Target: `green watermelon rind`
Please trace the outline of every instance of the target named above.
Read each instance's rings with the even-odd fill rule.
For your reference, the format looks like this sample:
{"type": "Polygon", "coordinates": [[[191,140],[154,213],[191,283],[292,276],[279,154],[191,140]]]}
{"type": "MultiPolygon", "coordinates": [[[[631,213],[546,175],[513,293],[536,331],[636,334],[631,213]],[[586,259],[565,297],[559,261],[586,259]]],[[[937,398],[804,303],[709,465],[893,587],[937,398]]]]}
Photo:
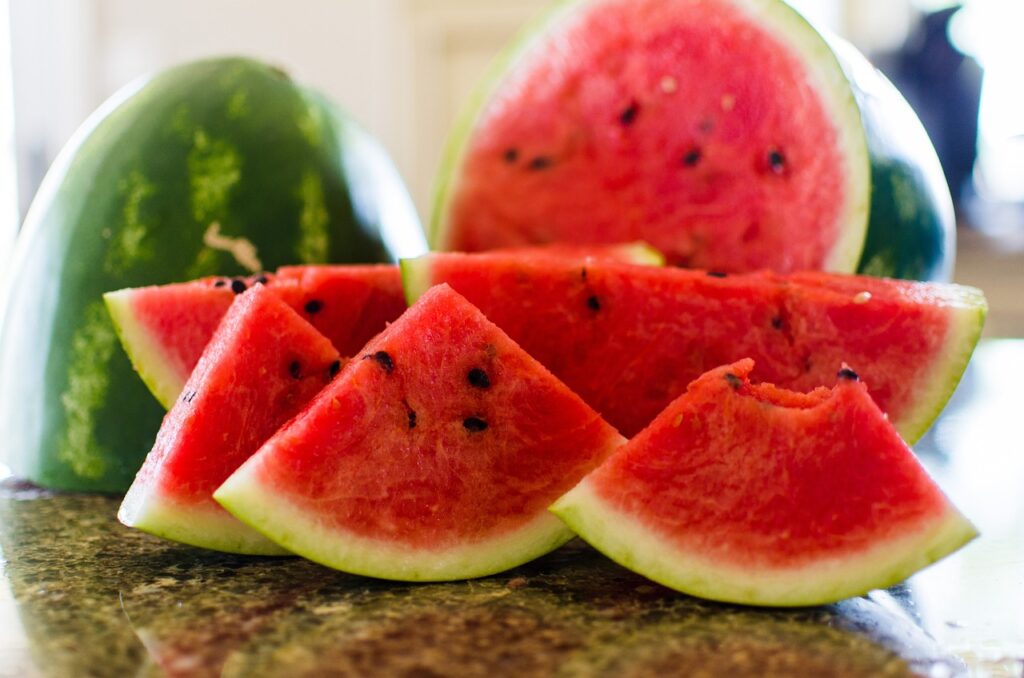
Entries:
{"type": "MultiPolygon", "coordinates": [[[[871,162],[864,123],[852,86],[839,60],[824,37],[798,12],[787,4],[776,0],[730,0],[734,5],[762,24],[771,35],[778,37],[795,51],[808,68],[808,73],[817,78],[816,89],[823,94],[822,100],[836,124],[843,156],[847,161],[847,185],[851,197],[845,218],[838,219],[842,230],[822,268],[827,271],[852,273],[857,270],[868,234],[871,203],[871,162]]],[[[445,148],[435,190],[427,239],[434,250],[448,250],[448,206],[457,178],[457,170],[461,166],[477,121],[508,73],[565,18],[580,6],[594,0],[561,0],[532,20],[497,57],[463,110],[445,148]]]]}
{"type": "Polygon", "coordinates": [[[136,372],[149,390],[167,411],[171,408],[183,390],[188,374],[184,378],[169,367],[158,344],[149,332],[136,321],[131,302],[135,289],[127,288],[103,294],[103,299],[112,321],[119,340],[136,372]]]}
{"type": "Polygon", "coordinates": [[[213,506],[207,505],[187,505],[176,502],[149,491],[143,483],[134,483],[124,499],[118,512],[118,519],[125,525],[162,538],[192,546],[235,554],[276,556],[293,554],[213,506]]]}
{"type": "Polygon", "coordinates": [[[914,532],[878,541],[866,552],[825,560],[789,570],[770,571],[760,566],[745,568],[702,559],[698,553],[680,551],[634,517],[612,507],[597,494],[587,478],[554,504],[550,509],[577,534],[599,551],[626,568],[677,591],[716,601],[772,607],[797,607],[827,604],[893,585],[960,548],[978,535],[974,526],[949,504],[941,514],[931,516],[914,532]]]}
{"type": "Polygon", "coordinates": [[[214,499],[238,519],[290,552],[331,568],[349,573],[388,580],[426,582],[471,579],[498,573],[531,561],[556,549],[574,537],[573,532],[551,514],[543,512],[513,532],[483,541],[445,549],[429,550],[405,549],[359,535],[326,528],[290,502],[269,483],[262,483],[259,478],[258,457],[241,466],[214,494],[214,499]]]}
{"type": "Polygon", "coordinates": [[[918,389],[918,400],[916,406],[905,413],[899,422],[893,422],[905,442],[912,445],[918,441],[941,413],[959,384],[981,336],[988,309],[986,298],[979,289],[967,286],[955,285],[948,288],[957,297],[951,300],[950,323],[944,349],[938,353],[942,360],[933,368],[929,381],[918,389]]]}

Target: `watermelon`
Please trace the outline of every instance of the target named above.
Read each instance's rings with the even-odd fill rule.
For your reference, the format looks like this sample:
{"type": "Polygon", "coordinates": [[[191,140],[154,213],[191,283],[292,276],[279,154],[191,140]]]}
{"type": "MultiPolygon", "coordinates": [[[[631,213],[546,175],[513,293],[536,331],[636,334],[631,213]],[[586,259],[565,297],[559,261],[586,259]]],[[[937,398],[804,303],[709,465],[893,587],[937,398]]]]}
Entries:
{"type": "Polygon", "coordinates": [[[121,505],[118,517],[123,524],[186,544],[236,553],[279,554],[285,551],[227,514],[212,498],[213,491],[286,421],[299,412],[341,369],[340,356],[329,341],[271,291],[259,284],[235,299],[181,393],[162,424],[155,443],[121,505]]]}
{"type": "Polygon", "coordinates": [[[920,279],[949,279],[955,245],[952,203],[933,146],[906,101],[853,47],[817,31],[782,0],[570,0],[558,3],[509,46],[475,96],[448,143],[434,204],[430,237],[433,248],[469,251],[560,241],[579,243],[644,239],[666,254],[670,264],[727,271],[770,269],[785,272],[808,269],[920,279]]]}
{"type": "Polygon", "coordinates": [[[710,599],[756,605],[793,606],[829,603],[891,585],[957,549],[977,535],[974,528],[939,490],[849,366],[840,369],[838,385],[802,393],[749,382],[754,363],[749,359],[712,370],[696,380],[645,429],[551,507],[580,536],[623,566],[677,590],[710,599]]]}
{"type": "Polygon", "coordinates": [[[363,350],[302,414],[276,434],[213,494],[229,511],[288,550],[342,571],[388,579],[430,581],[477,577],[505,570],[544,554],[570,539],[573,534],[545,509],[625,441],[588,406],[447,285],[433,289],[363,350]]]}
{"type": "Polygon", "coordinates": [[[133,365],[156,398],[167,410],[174,403],[235,295],[242,292],[258,280],[301,314],[345,356],[353,355],[372,337],[406,309],[399,272],[395,265],[355,266],[305,266],[283,267],[277,273],[245,278],[210,277],[190,282],[119,290],[103,295],[122,343],[133,365]]]}
{"type": "Polygon", "coordinates": [[[844,360],[857,365],[873,396],[907,440],[913,442],[929,427],[958,383],[981,332],[986,310],[983,294],[971,287],[811,272],[730,274],[673,268],[625,266],[611,262],[591,262],[585,265],[494,253],[473,254],[435,253],[401,263],[410,303],[429,286],[443,282],[451,285],[628,437],[640,431],[695,378],[709,369],[749,356],[757,362],[755,378],[799,391],[835,383],[835,366],[844,360]]]}
{"type": "Polygon", "coordinates": [[[129,485],[160,423],[164,410],[148,396],[117,344],[117,336],[100,296],[109,290],[186,280],[215,274],[246,275],[288,263],[383,261],[426,250],[409,196],[382,149],[349,119],[315,93],[295,83],[280,70],[243,58],[218,58],[183,65],[135,83],[113,97],[84,124],[52,167],[29,211],[13,257],[5,319],[0,330],[0,428],[5,435],[7,460],[17,473],[43,485],[74,490],[123,491],[129,485]]]}

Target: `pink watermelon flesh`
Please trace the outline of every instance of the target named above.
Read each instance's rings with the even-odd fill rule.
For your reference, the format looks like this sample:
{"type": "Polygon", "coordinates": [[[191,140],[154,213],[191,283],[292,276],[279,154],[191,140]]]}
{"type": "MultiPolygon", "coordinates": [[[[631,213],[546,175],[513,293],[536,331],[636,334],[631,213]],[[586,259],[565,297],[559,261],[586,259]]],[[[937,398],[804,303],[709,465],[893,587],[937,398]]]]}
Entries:
{"type": "MultiPolygon", "coordinates": [[[[236,294],[255,283],[257,277],[246,279],[208,278],[190,282],[122,290],[105,296],[118,326],[122,340],[135,366],[159,400],[168,407],[173,403],[236,294]]],[[[265,284],[330,340],[343,356],[352,355],[406,309],[398,268],[392,265],[367,265],[363,266],[336,266],[284,267],[278,273],[259,276],[265,284]]]]}
{"type": "Polygon", "coordinates": [[[259,284],[235,299],[202,356],[179,398],[165,418],[155,444],[122,504],[118,517],[124,524],[187,544],[238,553],[281,553],[281,549],[230,516],[211,498],[215,489],[286,421],[296,415],[341,369],[340,355],[327,340],[269,289],[259,284]]]}
{"type": "Polygon", "coordinates": [[[447,285],[434,288],[362,351],[302,415],[276,434],[216,492],[215,498],[237,516],[287,549],[334,568],[365,575],[402,580],[444,580],[480,576],[507,569],[554,549],[572,535],[545,509],[604,459],[624,440],[588,406],[447,285]]]}
{"type": "Polygon", "coordinates": [[[553,507],[582,537],[632,569],[679,590],[720,600],[768,605],[800,605],[826,603],[895,583],[972,539],[976,533],[937,487],[849,367],[840,371],[838,385],[802,394],[748,381],[754,362],[746,360],[701,375],[647,427],[553,507]]]}
{"type": "Polygon", "coordinates": [[[860,252],[834,253],[850,218],[864,222],[864,208],[851,204],[862,197],[850,195],[851,172],[866,173],[866,157],[853,169],[818,85],[792,44],[778,37],[739,2],[667,2],[663,0],[599,0],[574,4],[572,13],[548,27],[537,44],[530,44],[484,108],[458,161],[433,243],[441,249],[475,251],[544,242],[609,242],[644,239],[666,254],[669,263],[728,271],[767,268],[780,271],[832,268],[832,257],[841,256],[852,269],[860,252]]]}
{"type": "Polygon", "coordinates": [[[669,268],[629,267],[607,262],[591,262],[585,266],[493,252],[481,254],[436,253],[402,263],[409,299],[436,282],[451,285],[628,437],[640,431],[695,378],[712,367],[747,357],[756,359],[756,378],[800,391],[835,383],[835,366],[845,361],[857,365],[874,398],[908,440],[916,440],[932,422],[955,387],[977,341],[986,309],[982,293],[968,287],[820,273],[727,275],[669,268]]]}

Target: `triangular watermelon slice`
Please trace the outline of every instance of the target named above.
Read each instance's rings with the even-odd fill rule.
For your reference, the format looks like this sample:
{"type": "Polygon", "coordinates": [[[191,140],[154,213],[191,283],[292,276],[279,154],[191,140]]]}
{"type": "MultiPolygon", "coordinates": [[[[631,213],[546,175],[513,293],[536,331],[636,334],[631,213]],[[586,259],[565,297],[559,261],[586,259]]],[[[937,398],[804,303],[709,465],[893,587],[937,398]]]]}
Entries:
{"type": "Polygon", "coordinates": [[[679,591],[717,600],[771,606],[820,605],[893,584],[950,553],[977,535],[974,529],[941,492],[848,367],[839,371],[839,383],[830,391],[822,387],[806,395],[748,381],[753,361],[746,360],[705,373],[645,429],[551,508],[584,539],[624,566],[679,591]]]}
{"type": "Polygon", "coordinates": [[[212,498],[213,491],[286,421],[299,412],[341,369],[340,356],[331,343],[268,289],[258,284],[233,302],[179,397],[164,420],[154,446],[123,501],[118,516],[122,523],[182,543],[229,552],[276,555],[285,551],[230,516],[212,498]]]}
{"type": "Polygon", "coordinates": [[[927,429],[957,385],[979,337],[987,308],[982,293],[971,287],[819,273],[775,274],[771,273],[729,274],[669,268],[631,267],[596,261],[583,265],[495,252],[476,254],[436,253],[402,262],[406,293],[410,303],[432,284],[446,282],[465,297],[628,437],[642,429],[697,376],[716,366],[751,356],[757,363],[756,378],[800,391],[835,383],[835,365],[845,361],[858,366],[875,399],[908,441],[913,442],[927,429]]]}
{"type": "Polygon", "coordinates": [[[214,498],[241,519],[287,549],[312,560],[348,572],[389,579],[427,581],[476,577],[502,571],[547,553],[571,538],[571,532],[545,509],[624,442],[622,436],[458,294],[439,285],[368,345],[307,410],[275,435],[216,491],[214,498]]]}

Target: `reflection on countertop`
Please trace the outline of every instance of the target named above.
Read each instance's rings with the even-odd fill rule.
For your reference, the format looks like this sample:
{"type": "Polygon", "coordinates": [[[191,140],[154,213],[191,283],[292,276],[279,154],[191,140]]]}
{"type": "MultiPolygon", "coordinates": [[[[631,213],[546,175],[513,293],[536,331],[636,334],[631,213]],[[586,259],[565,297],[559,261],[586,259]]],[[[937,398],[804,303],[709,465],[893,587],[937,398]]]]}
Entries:
{"type": "Polygon", "coordinates": [[[1024,669],[1024,545],[1024,451],[1015,427],[1020,410],[1015,387],[1024,377],[1024,342],[984,342],[950,408],[917,449],[942,484],[984,535],[961,552],[911,579],[907,585],[824,607],[793,610],[763,610],[710,603],[677,594],[629,573],[578,542],[531,564],[499,576],[447,584],[405,585],[340,574],[295,558],[250,558],[214,553],[165,542],[120,526],[115,519],[116,498],[44,492],[9,480],[0,483],[0,676],[64,675],[290,675],[473,676],[588,675],[714,675],[889,676],[1020,675],[1024,669]]]}

